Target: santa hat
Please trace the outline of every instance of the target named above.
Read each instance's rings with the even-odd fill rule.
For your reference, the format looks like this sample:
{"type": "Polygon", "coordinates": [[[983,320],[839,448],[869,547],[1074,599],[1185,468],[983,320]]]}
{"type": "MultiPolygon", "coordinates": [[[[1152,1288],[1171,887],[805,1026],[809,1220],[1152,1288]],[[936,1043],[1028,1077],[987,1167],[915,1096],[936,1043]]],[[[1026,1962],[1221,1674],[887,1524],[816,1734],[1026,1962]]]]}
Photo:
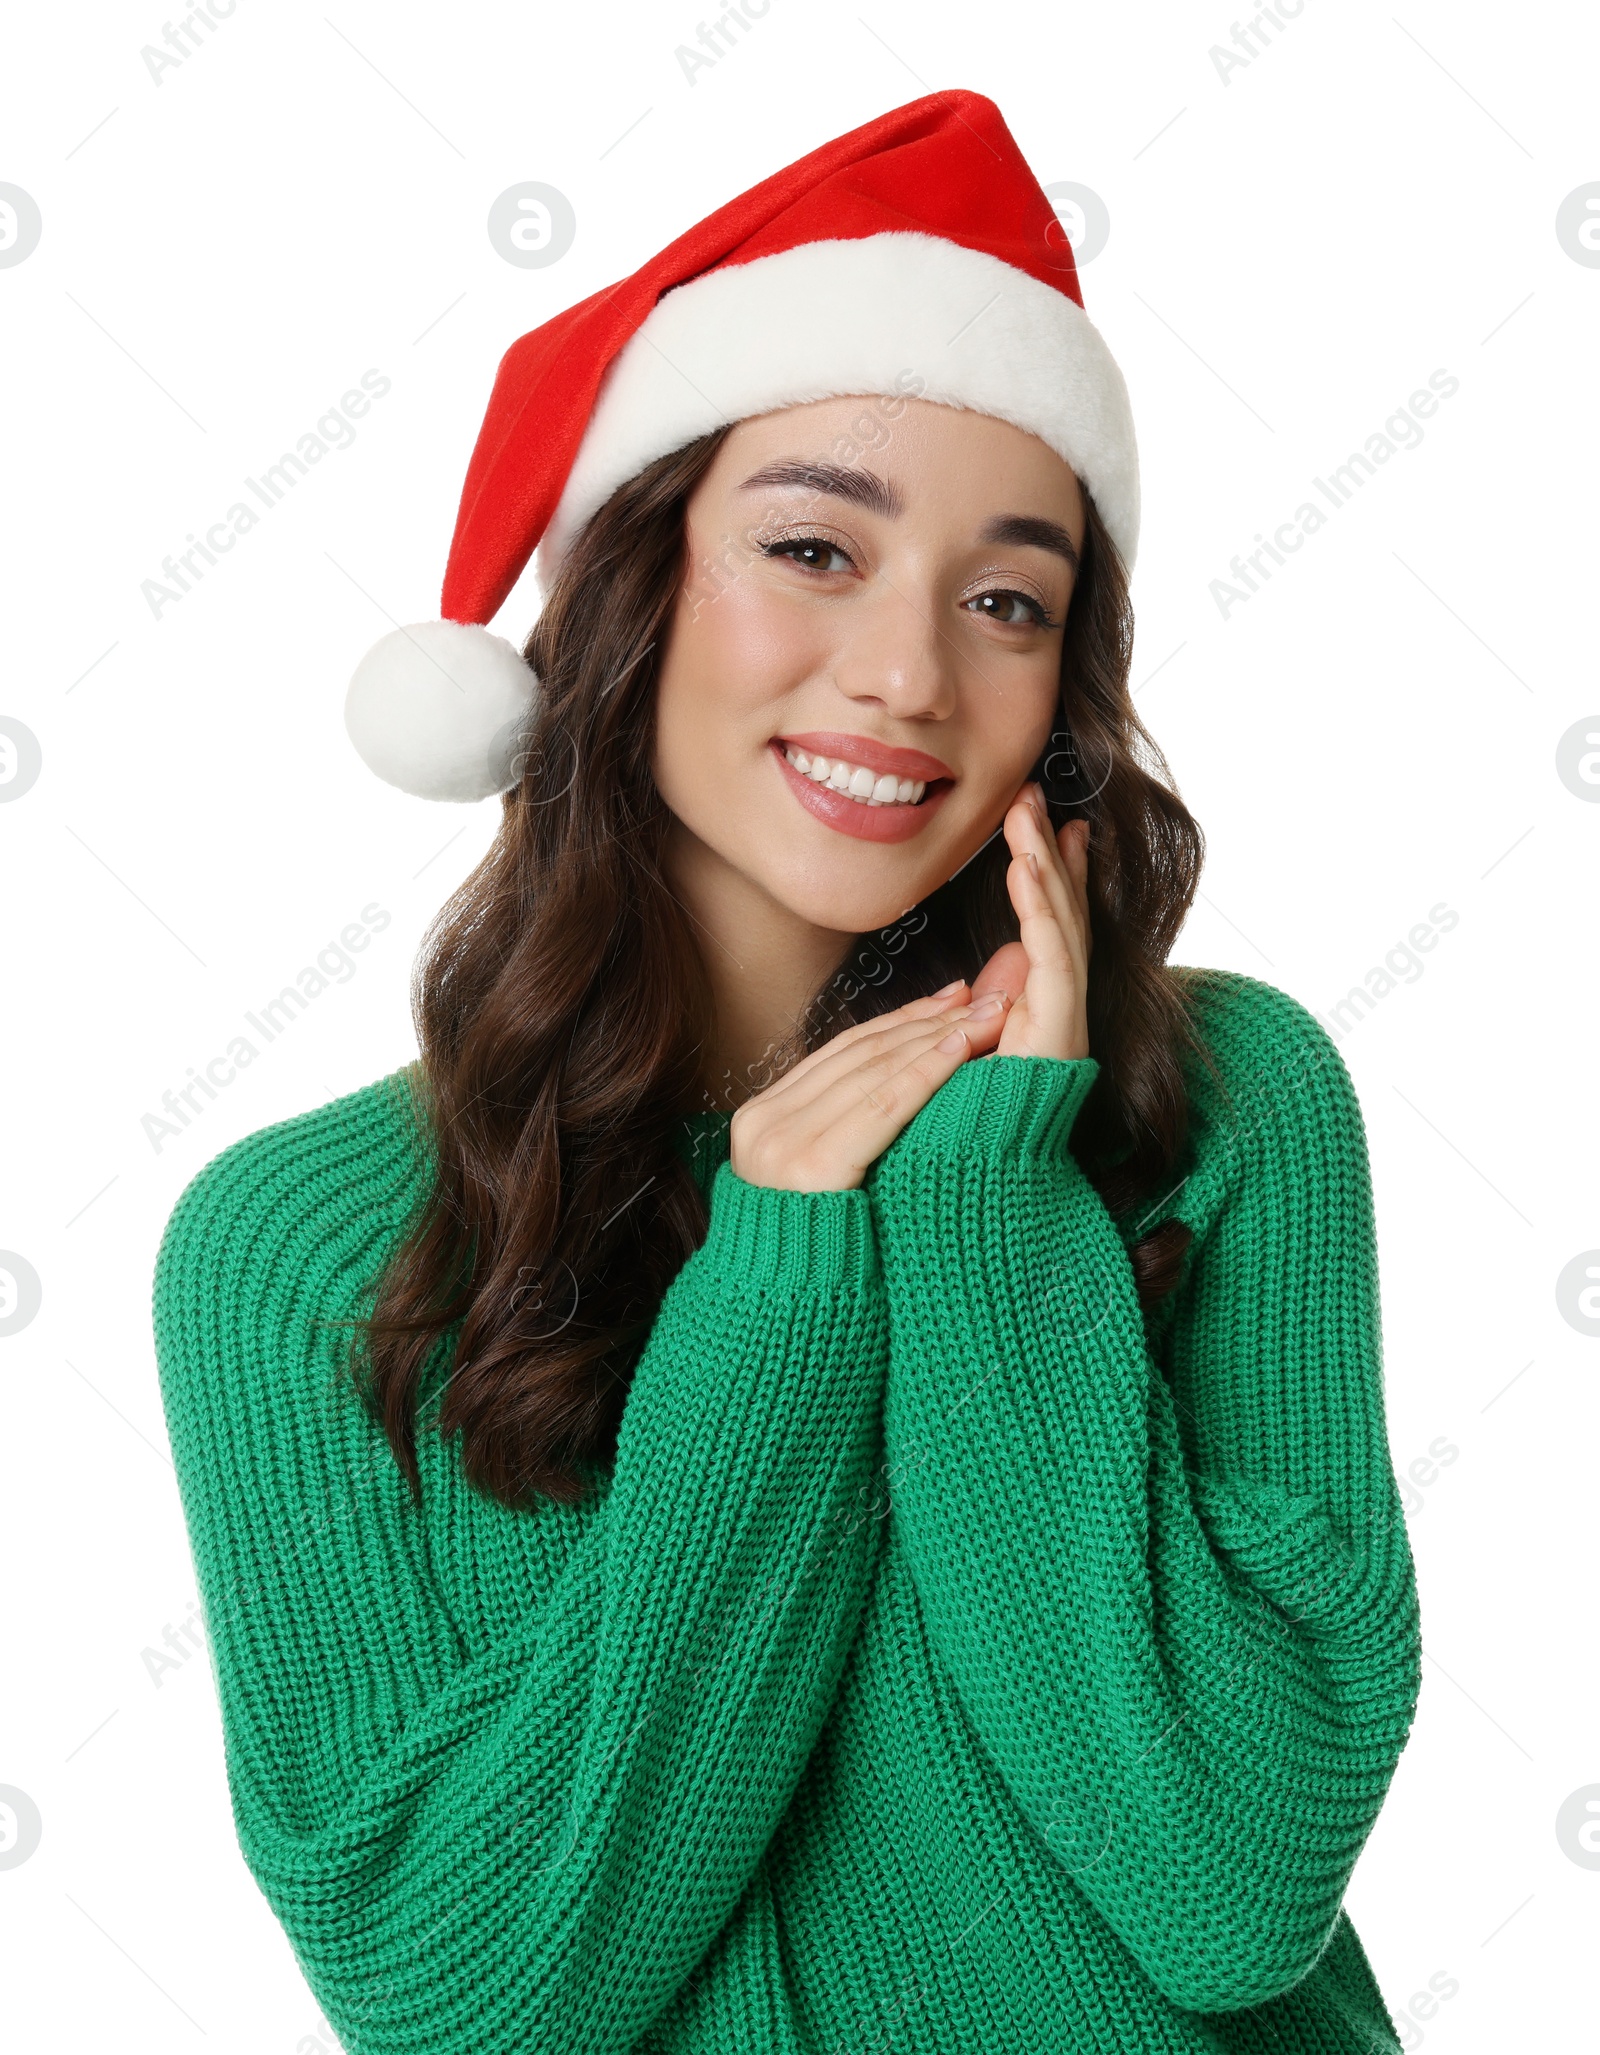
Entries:
{"type": "Polygon", "coordinates": [[[1084,309],[1072,252],[1055,213],[990,99],[956,89],[927,95],[831,141],[715,211],[630,275],[524,334],[503,356],[468,468],[444,578],[440,621],[394,630],[363,658],[348,686],[345,723],[359,754],[381,778],[417,796],[468,802],[509,789],[519,742],[535,704],[537,679],[514,646],[486,629],[531,557],[546,588],[585,521],[644,466],[722,425],[830,396],[912,395],[998,417],[1037,436],[1075,471],[1130,571],[1140,518],[1137,453],[1125,381],[1084,309]]]}

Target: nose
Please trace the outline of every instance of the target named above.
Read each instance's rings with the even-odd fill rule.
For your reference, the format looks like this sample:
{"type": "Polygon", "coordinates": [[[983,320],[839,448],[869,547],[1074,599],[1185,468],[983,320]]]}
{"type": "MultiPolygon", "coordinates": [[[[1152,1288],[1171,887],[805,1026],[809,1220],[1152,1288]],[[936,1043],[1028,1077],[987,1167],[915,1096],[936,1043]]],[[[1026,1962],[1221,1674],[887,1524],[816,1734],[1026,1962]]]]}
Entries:
{"type": "Polygon", "coordinates": [[[880,574],[865,602],[841,612],[841,640],[835,651],[832,673],[841,694],[854,704],[880,707],[894,719],[948,718],[956,705],[960,656],[950,636],[939,628],[932,599],[901,584],[891,584],[880,574]]]}

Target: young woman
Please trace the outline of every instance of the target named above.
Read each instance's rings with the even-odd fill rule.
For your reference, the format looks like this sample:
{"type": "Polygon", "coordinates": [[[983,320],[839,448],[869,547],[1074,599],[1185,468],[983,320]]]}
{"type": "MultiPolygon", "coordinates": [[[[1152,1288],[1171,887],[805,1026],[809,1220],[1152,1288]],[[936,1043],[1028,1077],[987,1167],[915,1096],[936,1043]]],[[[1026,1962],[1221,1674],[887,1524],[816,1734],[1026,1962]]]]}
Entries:
{"type": "Polygon", "coordinates": [[[1124,388],[1083,311],[1053,217],[991,102],[948,92],[912,104],[791,166],[508,354],[471,464],[439,622],[393,636],[351,685],[351,732],[384,776],[436,797],[505,791],[499,839],[438,920],[418,965],[416,1065],[229,1147],[184,1192],[163,1240],[154,1293],[161,1382],[214,1657],[239,1843],[344,2047],[371,2055],[623,2055],[1396,2050],[1399,2042],[1341,1899],[1404,1747],[1420,1682],[1415,1579],[1385,1437],[1372,1199],[1360,1107],[1333,1044],[1304,1007],[1258,980],[1165,964],[1195,888],[1202,843],[1130,701],[1128,580],[1138,509],[1124,388]],[[524,658],[482,631],[538,543],[549,582],[524,658]]]}

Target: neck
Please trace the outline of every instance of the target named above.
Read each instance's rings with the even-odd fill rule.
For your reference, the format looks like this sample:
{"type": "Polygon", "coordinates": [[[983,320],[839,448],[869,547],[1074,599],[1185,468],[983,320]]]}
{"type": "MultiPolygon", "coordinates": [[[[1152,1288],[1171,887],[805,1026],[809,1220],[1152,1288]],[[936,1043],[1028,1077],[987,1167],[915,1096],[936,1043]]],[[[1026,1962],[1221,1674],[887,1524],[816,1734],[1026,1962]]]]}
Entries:
{"type": "Polygon", "coordinates": [[[855,936],[813,925],[776,901],[677,822],[664,853],[668,882],[687,911],[705,962],[713,994],[716,1028],[702,1071],[708,1105],[734,1109],[776,1076],[775,1061],[790,1043],[809,1004],[850,949],[855,936]]]}

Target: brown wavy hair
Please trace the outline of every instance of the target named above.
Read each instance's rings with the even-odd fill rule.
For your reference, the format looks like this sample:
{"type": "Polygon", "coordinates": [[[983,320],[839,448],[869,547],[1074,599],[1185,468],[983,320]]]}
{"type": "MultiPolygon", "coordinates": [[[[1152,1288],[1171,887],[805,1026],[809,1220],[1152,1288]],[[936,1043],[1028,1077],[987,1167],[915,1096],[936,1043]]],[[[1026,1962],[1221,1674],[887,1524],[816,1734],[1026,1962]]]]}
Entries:
{"type": "MultiPolygon", "coordinates": [[[[662,870],[669,815],[651,777],[657,673],[687,563],[685,506],[728,431],[724,427],[651,464],[612,496],[576,539],[523,651],[541,683],[495,844],[431,922],[414,967],[412,1003],[421,1056],[412,1073],[428,1151],[428,1189],[377,1281],[358,1384],[418,1499],[415,1423],[426,1368],[458,1322],[436,1428],[460,1436],[464,1472],[475,1488],[512,1507],[577,1500],[612,1463],[630,1379],[668,1285],[707,1233],[707,1207],[675,1139],[684,1117],[706,1105],[702,1051],[713,1044],[713,998],[692,927],[662,870]]],[[[1056,826],[1077,813],[1091,820],[1089,892],[1093,953],[1086,1010],[1099,1076],[1075,1124],[1072,1151],[1113,1213],[1168,1190],[1189,1120],[1181,1050],[1209,1058],[1178,973],[1164,963],[1196,889],[1205,846],[1129,696],[1133,624],[1125,568],[1091,500],[1082,559],[1065,623],[1059,720],[1036,768],[1056,826]]],[[[790,1045],[769,1051],[771,1075],[844,1029],[975,972],[1018,929],[1003,879],[1011,854],[999,829],[974,858],[894,927],[861,938],[813,1003],[790,1045]]],[[[1140,1301],[1153,1307],[1176,1283],[1190,1229],[1167,1219],[1131,1244],[1140,1301]]]]}

